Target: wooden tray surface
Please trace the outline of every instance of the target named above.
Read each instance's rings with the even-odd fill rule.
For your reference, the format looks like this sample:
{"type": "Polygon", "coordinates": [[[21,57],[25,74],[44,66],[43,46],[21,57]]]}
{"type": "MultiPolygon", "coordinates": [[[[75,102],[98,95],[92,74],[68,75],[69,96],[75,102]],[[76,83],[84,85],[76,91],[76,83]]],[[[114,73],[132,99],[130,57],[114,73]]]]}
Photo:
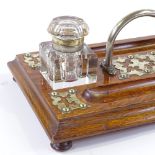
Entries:
{"type": "MultiPolygon", "coordinates": [[[[102,67],[98,66],[98,78],[97,83],[88,85],[84,85],[73,88],[77,91],[77,96],[80,101],[87,104],[88,107],[82,109],[78,109],[74,110],[69,113],[63,113],[59,110],[57,106],[53,105],[53,101],[51,98],[50,93],[53,91],[46,81],[37,69],[35,70],[29,67],[24,61],[24,54],[20,54],[16,56],[15,60],[8,62],[8,65],[14,77],[33,109],[44,128],[52,143],[59,143],[90,136],[109,132],[131,127],[154,122],[155,120],[155,74],[151,74],[144,76],[140,77],[134,76],[130,78],[124,80],[120,80],[117,75],[112,77],[102,71],[102,67]]],[[[127,55],[137,53],[141,53],[146,52],[151,50],[155,50],[155,36],[150,36],[134,39],[130,39],[116,42],[113,54],[114,54],[114,57],[127,55]]],[[[89,45],[97,54],[101,63],[105,55],[105,43],[100,43],[98,44],[93,44],[89,45]]],[[[59,93],[67,92],[68,88],[64,89],[58,90],[59,93]]],[[[31,53],[37,53],[36,51],[31,53]]]]}

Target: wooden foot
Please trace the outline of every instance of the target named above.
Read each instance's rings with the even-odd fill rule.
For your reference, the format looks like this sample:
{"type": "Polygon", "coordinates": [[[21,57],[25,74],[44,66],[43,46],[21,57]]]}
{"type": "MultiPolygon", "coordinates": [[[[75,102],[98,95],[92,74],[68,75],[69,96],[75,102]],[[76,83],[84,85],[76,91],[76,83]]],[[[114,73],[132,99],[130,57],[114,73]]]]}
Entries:
{"type": "Polygon", "coordinates": [[[68,142],[59,143],[55,144],[50,143],[52,144],[50,144],[51,146],[54,150],[62,152],[65,151],[69,150],[72,146],[72,141],[68,141],[68,142]]]}
{"type": "Polygon", "coordinates": [[[13,76],[13,81],[16,82],[16,80],[13,76]]]}

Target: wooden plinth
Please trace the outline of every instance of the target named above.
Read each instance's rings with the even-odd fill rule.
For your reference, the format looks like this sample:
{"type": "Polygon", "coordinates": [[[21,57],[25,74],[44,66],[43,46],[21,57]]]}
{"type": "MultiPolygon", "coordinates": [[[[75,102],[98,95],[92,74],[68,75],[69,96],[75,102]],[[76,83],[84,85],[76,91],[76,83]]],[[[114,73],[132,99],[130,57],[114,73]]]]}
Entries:
{"type": "MultiPolygon", "coordinates": [[[[116,79],[115,77],[111,77],[107,74],[103,72],[99,65],[98,70],[98,78],[97,83],[89,85],[84,85],[73,88],[77,90],[77,97],[83,102],[90,106],[84,109],[77,109],[72,111],[68,113],[63,114],[56,106],[52,104],[52,100],[49,94],[52,92],[52,88],[48,84],[38,70],[35,70],[29,67],[24,61],[24,53],[16,56],[15,60],[8,62],[8,65],[13,75],[14,79],[18,84],[28,100],[33,109],[51,141],[51,145],[55,150],[63,151],[69,149],[72,145],[71,141],[77,139],[100,134],[104,134],[108,132],[116,131],[122,129],[133,127],[145,124],[155,122],[155,74],[151,74],[146,76],[140,77],[134,77],[130,79],[122,80],[116,79]]],[[[153,36],[140,38],[120,41],[116,42],[114,54],[116,56],[124,54],[139,53],[148,50],[155,50],[155,36],[153,36]]],[[[97,54],[101,61],[105,55],[105,43],[101,43],[97,44],[89,45],[97,54]]],[[[67,88],[58,91],[63,92],[68,90],[67,88]]]]}

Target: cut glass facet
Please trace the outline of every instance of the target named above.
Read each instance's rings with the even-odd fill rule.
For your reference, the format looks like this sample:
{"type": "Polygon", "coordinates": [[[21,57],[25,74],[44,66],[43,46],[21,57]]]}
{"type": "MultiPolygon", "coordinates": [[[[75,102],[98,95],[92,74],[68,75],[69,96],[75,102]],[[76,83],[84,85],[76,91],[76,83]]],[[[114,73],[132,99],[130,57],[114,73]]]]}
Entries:
{"type": "Polygon", "coordinates": [[[85,44],[84,43],[84,36],[87,35],[88,31],[88,27],[86,23],[81,19],[76,17],[68,16],[61,16],[63,17],[58,17],[53,20],[49,26],[48,30],[52,35],[52,41],[42,42],[40,45],[39,51],[41,59],[41,66],[40,71],[44,77],[49,83],[53,89],[59,89],[80,85],[92,83],[96,82],[96,78],[98,59],[96,54],[85,44]]]}

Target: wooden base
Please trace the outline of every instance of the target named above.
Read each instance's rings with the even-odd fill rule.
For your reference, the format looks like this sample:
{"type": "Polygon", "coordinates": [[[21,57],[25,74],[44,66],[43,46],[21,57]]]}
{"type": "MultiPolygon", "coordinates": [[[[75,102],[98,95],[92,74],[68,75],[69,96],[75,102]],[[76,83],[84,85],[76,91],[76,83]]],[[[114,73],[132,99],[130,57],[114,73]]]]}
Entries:
{"type": "MultiPolygon", "coordinates": [[[[155,122],[155,74],[151,74],[141,77],[136,76],[130,79],[120,80],[115,77],[111,77],[102,71],[99,65],[98,70],[98,78],[97,83],[89,85],[84,85],[72,88],[77,91],[77,97],[81,102],[86,104],[88,106],[85,108],[78,108],[73,110],[69,113],[62,113],[59,106],[54,104],[56,103],[53,100],[50,95],[53,91],[46,81],[37,69],[33,69],[28,66],[24,61],[24,54],[16,55],[16,59],[8,63],[8,65],[12,73],[14,78],[18,84],[28,100],[38,118],[45,130],[52,143],[51,145],[55,150],[62,151],[68,150],[72,145],[71,140],[77,139],[106,133],[132,127],[155,122]]],[[[128,55],[132,53],[138,53],[150,50],[155,50],[155,36],[148,37],[130,40],[126,40],[120,41],[116,43],[115,47],[114,56],[124,55],[128,55]]],[[[100,44],[94,44],[90,46],[97,54],[101,62],[105,55],[105,42],[100,44]]],[[[66,93],[70,89],[63,89],[56,91],[59,93],[66,93]]],[[[66,100],[64,103],[69,104],[66,100]]]]}

